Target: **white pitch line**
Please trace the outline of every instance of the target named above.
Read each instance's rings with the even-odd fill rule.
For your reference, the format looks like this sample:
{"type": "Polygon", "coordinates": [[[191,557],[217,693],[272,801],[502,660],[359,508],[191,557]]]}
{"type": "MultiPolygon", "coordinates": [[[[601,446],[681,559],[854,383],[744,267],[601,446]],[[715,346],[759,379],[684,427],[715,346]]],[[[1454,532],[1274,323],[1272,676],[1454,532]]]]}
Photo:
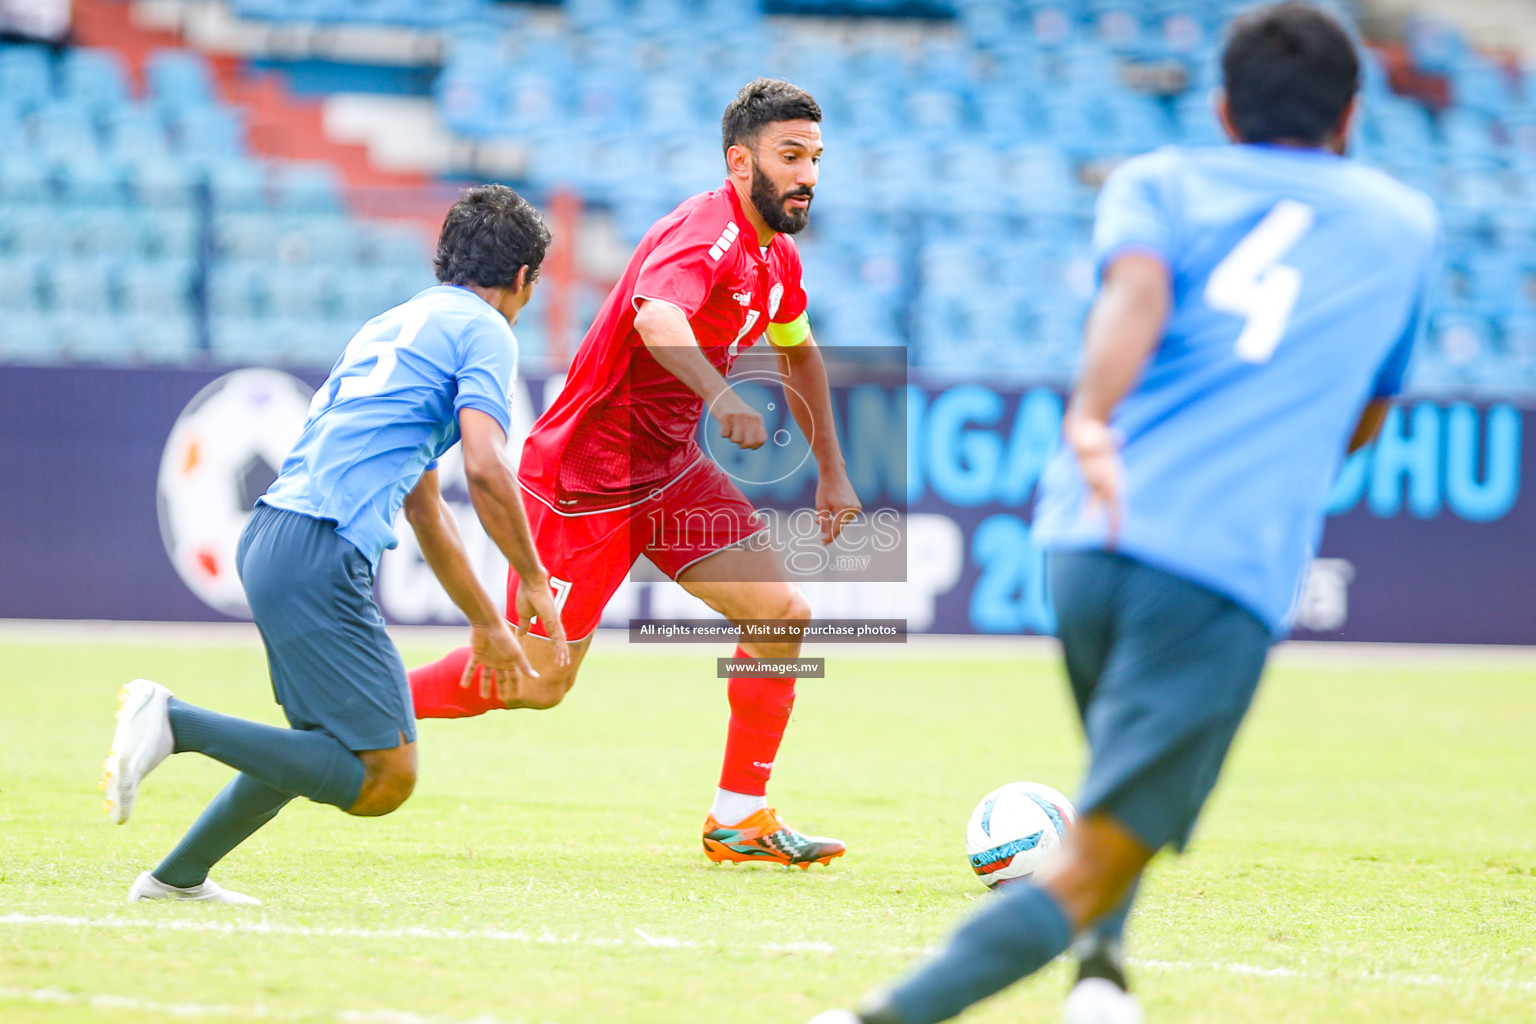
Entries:
{"type": "MultiPolygon", "coordinates": [[[[0,925],[190,932],[232,935],[266,935],[288,937],[348,938],[372,940],[413,939],[601,947],[671,949],[713,948],[717,943],[653,934],[635,927],[632,938],[572,935],[489,928],[470,930],[415,926],[392,929],[371,929],[351,927],[317,927],[277,924],[264,921],[243,921],[151,920],[115,917],[101,918],[11,913],[0,915],[0,925]]],[[[764,953],[835,953],[831,945],[814,942],[764,944],[756,948],[764,953]]],[[[881,951],[881,955],[900,951],[881,951]]]]}
{"type": "MultiPolygon", "coordinates": [[[[389,929],[287,925],[260,921],[149,920],[117,917],[99,918],[11,913],[0,916],[0,925],[209,933],[227,935],[265,935],[287,937],[350,938],[369,940],[416,939],[616,948],[655,949],[729,948],[708,940],[696,940],[653,934],[636,926],[631,937],[604,937],[499,929],[450,929],[419,926],[389,929]]],[[[1317,971],[1222,962],[1205,963],[1129,957],[1131,965],[1152,970],[1200,973],[1220,973],[1298,981],[1366,983],[1400,987],[1459,988],[1489,988],[1503,991],[1536,993],[1536,981],[1361,971],[1317,971]]],[[[935,952],[933,948],[840,949],[825,942],[763,944],[754,948],[764,954],[802,953],[914,958],[935,952]]]]}
{"type": "Polygon", "coordinates": [[[1148,958],[1128,957],[1129,965],[1154,970],[1201,973],[1222,973],[1256,977],[1315,982],[1343,981],[1380,983],[1390,986],[1444,988],[1479,987],[1518,992],[1536,992],[1536,981],[1522,981],[1510,979],[1454,978],[1431,974],[1408,974],[1364,971],[1337,972],[1311,971],[1282,967],[1264,967],[1240,963],[1171,961],[1148,958]]]}
{"type": "Polygon", "coordinates": [[[26,1002],[56,1005],[87,1006],[94,1010],[112,1010],[181,1018],[237,1018],[267,1020],[331,1020],[344,1024],[514,1024],[485,1014],[464,1022],[440,1016],[425,1016],[414,1012],[388,1009],[335,1011],[312,1009],[283,1009],[261,1004],[246,1006],[184,1002],[166,1002],[102,993],[77,993],[55,988],[24,989],[0,987],[0,1002],[26,1002]]]}

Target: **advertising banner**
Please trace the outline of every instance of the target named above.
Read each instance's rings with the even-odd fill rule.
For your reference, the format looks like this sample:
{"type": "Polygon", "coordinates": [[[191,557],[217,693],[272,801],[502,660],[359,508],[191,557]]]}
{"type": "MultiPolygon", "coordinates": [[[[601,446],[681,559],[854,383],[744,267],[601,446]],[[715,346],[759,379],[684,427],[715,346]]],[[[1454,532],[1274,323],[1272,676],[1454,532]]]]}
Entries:
{"type": "MultiPolygon", "coordinates": [[[[244,598],[232,566],[235,541],[253,500],[269,485],[300,428],[319,376],[270,370],[130,369],[7,366],[0,376],[0,617],[188,621],[246,617],[244,598]]],[[[1064,398],[1049,388],[999,389],[976,383],[892,382],[889,373],[837,372],[833,398],[849,474],[869,516],[830,557],[801,558],[801,581],[819,618],[904,620],[912,633],[1050,633],[1054,623],[1043,558],[1029,532],[1036,483],[1058,440],[1064,398]]],[[[1379,442],[1347,460],[1334,490],[1326,536],[1297,602],[1296,637],[1375,641],[1536,644],[1529,581],[1536,577],[1536,504],[1525,485],[1532,472],[1531,412],[1506,402],[1408,400],[1392,410],[1379,442]]],[[[459,622],[402,521],[380,568],[376,591],[387,617],[402,624],[459,622]]],[[[815,463],[786,442],[780,468],[754,463],[750,473],[721,459],[757,506],[783,525],[774,535],[791,549],[800,542],[795,516],[815,495],[815,463]]],[[[603,623],[625,627],[633,617],[702,619],[710,614],[674,584],[638,570],[611,601],[603,623]]],[[[494,595],[505,590],[505,563],[475,522],[455,449],[438,467],[476,567],[494,595]]],[[[553,377],[520,380],[514,399],[514,455],[528,426],[563,382],[553,377]]]]}

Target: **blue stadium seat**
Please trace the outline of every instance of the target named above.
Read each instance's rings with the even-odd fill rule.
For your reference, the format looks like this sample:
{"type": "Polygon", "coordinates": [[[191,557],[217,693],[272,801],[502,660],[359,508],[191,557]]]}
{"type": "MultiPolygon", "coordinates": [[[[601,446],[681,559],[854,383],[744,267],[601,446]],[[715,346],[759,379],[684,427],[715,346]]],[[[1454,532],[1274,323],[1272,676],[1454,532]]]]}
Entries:
{"type": "Polygon", "coordinates": [[[1192,91],[1179,97],[1174,106],[1176,126],[1175,135],[1181,144],[1197,146],[1221,144],[1227,140],[1217,117],[1209,95],[1192,91]]]}
{"type": "Polygon", "coordinates": [[[116,308],[117,280],[117,264],[110,260],[81,258],[51,262],[44,267],[44,280],[52,297],[51,307],[58,313],[107,314],[116,308]]]}
{"type": "Polygon", "coordinates": [[[421,268],[425,266],[431,254],[429,242],[417,227],[381,221],[375,221],[364,226],[360,229],[362,261],[383,266],[421,268]]]}
{"type": "Polygon", "coordinates": [[[358,228],[351,219],[343,215],[331,217],[312,216],[288,227],[279,244],[284,258],[298,262],[302,256],[312,262],[330,266],[349,267],[357,263],[360,244],[358,228]]]}
{"type": "Polygon", "coordinates": [[[123,260],[137,255],[141,231],[140,218],[135,212],[119,208],[103,208],[81,205],[70,209],[61,210],[57,220],[57,228],[64,237],[67,251],[78,256],[103,256],[123,260]]]}
{"type": "Polygon", "coordinates": [[[30,133],[25,124],[21,111],[11,103],[7,97],[0,96],[0,152],[11,152],[31,148],[32,142],[30,133]]]}
{"type": "Polygon", "coordinates": [[[265,321],[246,316],[210,315],[209,325],[211,354],[222,363],[242,365],[271,363],[278,360],[281,349],[281,339],[272,332],[265,321]]]}
{"type": "Polygon", "coordinates": [[[333,284],[336,300],[336,314],[338,318],[352,322],[354,329],[398,302],[392,283],[385,281],[369,267],[354,267],[341,269],[336,275],[333,284]]]}
{"type": "Polygon", "coordinates": [[[79,101],[61,101],[42,108],[31,117],[37,152],[48,158],[93,158],[103,152],[94,110],[79,101]]]}
{"type": "Polygon", "coordinates": [[[237,112],[223,107],[195,107],[176,110],[175,133],[176,149],[181,155],[204,163],[233,162],[242,159],[247,151],[243,121],[237,112]]]}
{"type": "Polygon", "coordinates": [[[19,252],[42,256],[65,255],[68,250],[68,236],[60,228],[58,209],[50,205],[27,204],[10,206],[8,216],[13,248],[19,252]]]}
{"type": "Polygon", "coordinates": [[[333,165],[321,162],[286,162],[276,166],[272,176],[273,208],[280,211],[298,213],[327,213],[341,210],[341,178],[333,165]]]}
{"type": "Polygon", "coordinates": [[[158,155],[129,161],[124,171],[130,192],[139,205],[160,209],[190,208],[196,201],[201,183],[201,175],[194,166],[184,160],[158,155]]]}
{"type": "Polygon", "coordinates": [[[52,319],[54,343],[66,359],[80,362],[125,363],[131,359],[129,340],[118,317],[90,312],[70,311],[55,314],[52,319]]]}
{"type": "Polygon", "coordinates": [[[271,316],[304,319],[324,318],[329,316],[333,305],[333,292],[330,274],[322,268],[304,266],[272,269],[266,276],[268,303],[268,311],[271,316]]]}
{"type": "Polygon", "coordinates": [[[60,95],[102,108],[114,106],[124,101],[128,95],[127,71],[121,56],[114,49],[74,48],[67,51],[61,60],[59,69],[60,95]]]}
{"type": "Polygon", "coordinates": [[[189,317],[193,311],[193,293],[194,268],[191,261],[176,259],[135,262],[122,267],[119,272],[121,304],[125,312],[150,318],[163,317],[189,317]]]}
{"type": "Polygon", "coordinates": [[[325,318],[317,319],[308,318],[292,322],[291,328],[285,332],[285,353],[289,362],[297,366],[328,367],[334,364],[359,325],[347,321],[325,318]]]}
{"type": "Polygon", "coordinates": [[[107,116],[108,149],[119,159],[138,160],[164,157],[169,150],[165,128],[158,113],[152,106],[141,104],[126,104],[113,109],[107,116]]]}
{"type": "Polygon", "coordinates": [[[0,45],[0,94],[9,103],[21,109],[27,109],[46,103],[54,94],[54,75],[50,55],[44,47],[29,45],[0,45]]]}
{"type": "Polygon", "coordinates": [[[155,210],[140,218],[138,224],[138,249],[142,256],[154,259],[200,259],[203,255],[203,221],[190,209],[167,209],[155,210]]]}
{"type": "Polygon", "coordinates": [[[416,269],[398,269],[381,273],[383,292],[388,307],[405,302],[422,290],[439,284],[430,271],[424,267],[416,269]]]}
{"type": "Polygon", "coordinates": [[[1453,107],[1440,114],[1441,137],[1445,155],[1460,162],[1465,166],[1469,163],[1484,166],[1497,166],[1495,121],[1486,112],[1467,107],[1453,107]]]}
{"type": "Polygon", "coordinates": [[[40,265],[37,258],[29,255],[10,255],[0,258],[0,309],[4,315],[0,317],[0,322],[16,314],[32,312],[41,308],[40,265]]]}
{"type": "Polygon", "coordinates": [[[22,150],[0,153],[0,201],[15,203],[39,203],[49,201],[52,197],[53,190],[50,171],[45,161],[36,155],[22,150]]]}
{"type": "Polygon", "coordinates": [[[1431,317],[1427,357],[1432,361],[1440,360],[1445,365],[1436,367],[1438,371],[1449,374],[1464,382],[1473,374],[1473,365],[1492,351],[1493,328],[1488,318],[1471,312],[1443,311],[1431,317]]]}
{"type": "Polygon", "coordinates": [[[121,321],[131,357],[135,360],[156,363],[179,363],[191,360],[199,354],[197,325],[192,317],[183,310],[130,315],[121,321]]]}
{"type": "Polygon", "coordinates": [[[122,164],[110,157],[100,156],[76,155],[57,161],[54,167],[60,201],[82,206],[101,207],[120,207],[127,202],[126,171],[122,164]]]}
{"type": "Polygon", "coordinates": [[[212,264],[208,269],[206,285],[206,302],[210,318],[225,320],[241,320],[260,316],[266,308],[265,267],[258,263],[237,263],[220,261],[212,264]]]}
{"type": "Polygon", "coordinates": [[[222,259],[235,261],[272,262],[277,259],[280,227],[276,219],[266,212],[241,211],[220,213],[214,218],[212,226],[215,252],[222,259]]]}
{"type": "Polygon", "coordinates": [[[1097,38],[1117,54],[1140,55],[1156,45],[1156,37],[1149,37],[1142,19],[1147,12],[1144,5],[1133,0],[1091,0],[1089,6],[1094,32],[1097,38]]]}
{"type": "Polygon", "coordinates": [[[59,353],[54,341],[52,322],[46,314],[33,311],[6,311],[5,315],[0,317],[0,360],[24,363],[47,363],[57,361],[59,353]]]}
{"type": "Polygon", "coordinates": [[[159,49],[150,54],[146,61],[144,71],[149,90],[155,101],[162,106],[176,108],[213,106],[216,101],[211,73],[204,58],[195,51],[180,49],[159,49]]]}
{"type": "Polygon", "coordinates": [[[251,161],[235,159],[217,162],[208,166],[207,181],[214,210],[221,212],[250,212],[264,210],[267,205],[267,174],[265,165],[251,161]]]}

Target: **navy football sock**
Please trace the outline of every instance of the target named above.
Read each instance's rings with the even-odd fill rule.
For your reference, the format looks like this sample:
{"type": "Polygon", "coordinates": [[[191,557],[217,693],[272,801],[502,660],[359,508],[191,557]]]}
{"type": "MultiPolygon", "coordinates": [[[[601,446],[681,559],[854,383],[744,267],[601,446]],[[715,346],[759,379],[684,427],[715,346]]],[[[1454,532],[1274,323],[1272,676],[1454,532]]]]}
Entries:
{"type": "Polygon", "coordinates": [[[165,884],[183,888],[199,885],[206,879],[210,868],[229,852],[273,818],[292,797],[246,774],[240,774],[211,802],[186,835],[153,872],[154,877],[165,884]]]}
{"type": "Polygon", "coordinates": [[[1072,929],[1061,907],[1047,891],[1031,882],[1017,882],[954,933],[941,954],[901,982],[888,996],[892,1017],[904,1024],[930,1024],[949,1019],[975,1003],[1040,969],[1069,947],[1072,929]]]}
{"type": "Polygon", "coordinates": [[[220,714],[171,698],[168,707],[176,752],[197,751],[249,775],[281,793],[300,796],[346,809],[357,802],[365,775],[361,759],[336,738],[323,732],[280,728],[220,714]]]}

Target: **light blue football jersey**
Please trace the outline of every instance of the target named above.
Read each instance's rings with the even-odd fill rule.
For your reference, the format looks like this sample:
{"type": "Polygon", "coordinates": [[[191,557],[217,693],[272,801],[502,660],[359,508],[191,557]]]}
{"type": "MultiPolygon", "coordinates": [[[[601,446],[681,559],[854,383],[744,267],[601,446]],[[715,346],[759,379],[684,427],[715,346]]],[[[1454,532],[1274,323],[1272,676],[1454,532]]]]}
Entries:
{"type": "MultiPolygon", "coordinates": [[[[1100,271],[1119,255],[1135,251],[1156,255],[1170,267],[1174,301],[1164,335],[1139,381],[1113,414],[1126,472],[1119,551],[1226,594],[1283,634],[1302,573],[1321,538],[1325,502],[1350,438],[1367,401],[1400,391],[1436,260],[1439,218],[1429,198],[1372,169],[1325,152],[1236,144],[1211,149],[1165,149],[1127,162],[1110,177],[1099,198],[1093,244],[1100,271]]],[[[1075,456],[1064,447],[1043,476],[1034,527],[1035,542],[1047,548],[1086,549],[1105,547],[1108,521],[1100,508],[1089,509],[1075,456]]]]}
{"type": "Polygon", "coordinates": [[[407,302],[368,321],[351,340],[314,399],[301,436],[282,466],[278,478],[259,501],[272,506],[338,522],[337,533],[358,548],[376,569],[383,551],[398,544],[392,526],[406,495],[433,463],[459,440],[458,413],[465,408],[479,409],[510,430],[510,399],[517,359],[516,340],[504,316],[466,287],[443,285],[426,289],[407,302]]]}

